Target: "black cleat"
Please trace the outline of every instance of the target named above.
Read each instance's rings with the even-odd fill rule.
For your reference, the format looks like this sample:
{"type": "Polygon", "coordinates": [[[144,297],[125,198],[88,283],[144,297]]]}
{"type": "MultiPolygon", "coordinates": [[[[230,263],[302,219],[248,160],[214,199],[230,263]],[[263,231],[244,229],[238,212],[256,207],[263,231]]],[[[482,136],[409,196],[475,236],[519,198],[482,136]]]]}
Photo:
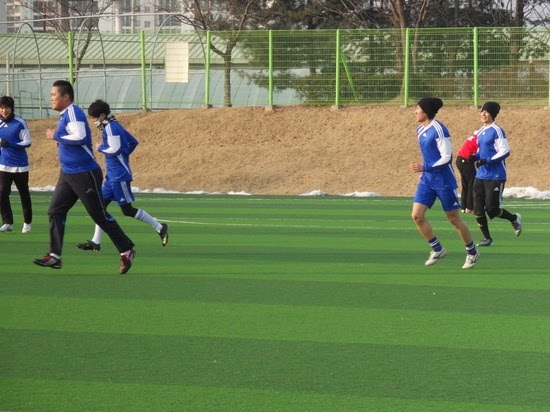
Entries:
{"type": "Polygon", "coordinates": [[[169,237],[168,234],[168,225],[164,223],[163,222],[162,227],[159,233],[162,243],[163,246],[166,246],[168,242],[169,237]]]}
{"type": "Polygon", "coordinates": [[[134,249],[130,249],[129,252],[122,254],[121,255],[120,263],[119,267],[120,271],[120,274],[126,274],[130,269],[132,265],[132,262],[136,255],[136,253],[134,249]]]}
{"type": "Polygon", "coordinates": [[[94,252],[99,252],[101,248],[101,245],[94,242],[90,240],[86,241],[88,242],[82,243],[78,243],[77,246],[79,249],[84,250],[90,250],[94,252]]]}
{"type": "Polygon", "coordinates": [[[33,263],[40,266],[53,268],[54,269],[59,269],[63,266],[62,265],[61,259],[58,259],[50,255],[45,255],[44,257],[36,259],[33,260],[33,263]]]}

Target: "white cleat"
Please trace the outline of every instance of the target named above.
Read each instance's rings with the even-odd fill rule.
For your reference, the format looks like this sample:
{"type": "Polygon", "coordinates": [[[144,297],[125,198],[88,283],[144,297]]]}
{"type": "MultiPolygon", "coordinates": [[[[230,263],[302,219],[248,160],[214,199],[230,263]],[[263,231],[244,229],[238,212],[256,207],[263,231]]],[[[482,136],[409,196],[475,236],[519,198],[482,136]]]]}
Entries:
{"type": "Polygon", "coordinates": [[[30,223],[29,224],[25,223],[24,224],[22,229],[22,233],[30,233],[32,229],[32,227],[30,223]]]}
{"type": "Polygon", "coordinates": [[[447,250],[443,248],[442,250],[438,252],[432,251],[430,254],[428,259],[425,263],[426,266],[428,266],[436,264],[440,260],[447,256],[447,250]]]}
{"type": "Polygon", "coordinates": [[[464,269],[470,269],[474,267],[480,256],[479,251],[478,253],[477,250],[475,255],[467,254],[465,263],[464,264],[462,267],[464,269]]]}
{"type": "Polygon", "coordinates": [[[9,232],[13,231],[13,225],[9,224],[3,224],[0,228],[0,232],[9,232]]]}
{"type": "Polygon", "coordinates": [[[512,222],[511,223],[514,229],[515,233],[515,234],[518,238],[521,234],[522,230],[522,218],[520,214],[518,213],[516,213],[516,221],[512,222]]]}

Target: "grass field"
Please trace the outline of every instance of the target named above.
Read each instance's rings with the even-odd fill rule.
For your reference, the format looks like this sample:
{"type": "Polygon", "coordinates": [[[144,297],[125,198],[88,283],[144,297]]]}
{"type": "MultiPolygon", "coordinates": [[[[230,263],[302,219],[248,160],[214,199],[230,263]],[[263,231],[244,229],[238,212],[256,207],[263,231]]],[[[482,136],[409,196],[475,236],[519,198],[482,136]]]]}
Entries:
{"type": "MultiPolygon", "coordinates": [[[[43,255],[48,245],[46,210],[50,193],[34,194],[35,217],[31,234],[23,235],[17,192],[12,197],[18,231],[0,234],[0,411],[508,411],[550,411],[550,236],[549,203],[544,201],[506,200],[507,207],[524,215],[524,234],[518,239],[507,221],[492,221],[495,246],[481,250],[482,256],[474,270],[463,270],[464,247],[438,206],[427,214],[450,256],[432,268],[423,266],[429,251],[410,218],[410,199],[139,195],[136,204],[170,225],[170,244],[162,248],[158,235],[148,225],[122,216],[118,220],[136,244],[137,257],[128,275],[118,275],[118,254],[106,237],[101,253],[82,252],[74,244],[92,237],[93,226],[80,204],[70,211],[61,271],[32,265],[32,259],[43,255]]],[[[477,240],[480,234],[471,215],[465,217],[477,240]]],[[[111,212],[120,217],[121,212],[111,205],[111,212]]]]}

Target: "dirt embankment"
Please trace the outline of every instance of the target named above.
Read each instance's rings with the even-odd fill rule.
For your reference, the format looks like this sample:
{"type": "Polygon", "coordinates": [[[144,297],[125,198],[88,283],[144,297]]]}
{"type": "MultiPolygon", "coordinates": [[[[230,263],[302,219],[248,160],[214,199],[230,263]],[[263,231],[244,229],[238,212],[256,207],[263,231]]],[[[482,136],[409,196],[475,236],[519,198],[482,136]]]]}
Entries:
{"type": "MultiPolygon", "coordinates": [[[[180,191],[206,190],[212,192],[245,191],[254,194],[299,194],[316,189],[332,194],[355,192],[374,192],[386,196],[412,196],[418,176],[407,171],[409,163],[421,160],[416,138],[414,108],[388,107],[351,107],[336,111],[323,107],[283,107],[270,112],[260,108],[238,108],[175,110],[165,112],[122,114],[116,117],[141,141],[132,159],[134,185],[142,189],[161,188],[180,191]]],[[[537,107],[504,107],[497,119],[506,132],[510,142],[512,155],[508,160],[508,187],[532,186],[542,190],[550,189],[548,137],[550,111],[537,107]]],[[[29,151],[32,168],[31,186],[55,185],[59,171],[55,143],[45,139],[45,128],[55,126],[55,119],[29,121],[34,144],[29,151]]],[[[479,111],[466,107],[444,107],[436,117],[447,125],[452,135],[455,154],[464,139],[480,126],[479,111]]]]}

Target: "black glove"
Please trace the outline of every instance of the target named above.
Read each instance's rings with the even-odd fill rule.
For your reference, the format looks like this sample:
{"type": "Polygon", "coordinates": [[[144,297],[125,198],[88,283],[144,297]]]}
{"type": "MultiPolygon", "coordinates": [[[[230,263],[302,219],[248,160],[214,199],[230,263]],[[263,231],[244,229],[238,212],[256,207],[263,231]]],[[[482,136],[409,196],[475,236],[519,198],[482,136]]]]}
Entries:
{"type": "Polygon", "coordinates": [[[470,155],[467,160],[470,162],[472,162],[472,163],[476,162],[477,159],[476,158],[474,155],[470,155]]]}
{"type": "Polygon", "coordinates": [[[1,139],[0,142],[0,147],[8,147],[9,145],[8,141],[4,139],[1,139]]]}
{"type": "Polygon", "coordinates": [[[475,162],[475,165],[478,169],[481,166],[486,164],[487,163],[485,159],[480,159],[475,162]]]}

